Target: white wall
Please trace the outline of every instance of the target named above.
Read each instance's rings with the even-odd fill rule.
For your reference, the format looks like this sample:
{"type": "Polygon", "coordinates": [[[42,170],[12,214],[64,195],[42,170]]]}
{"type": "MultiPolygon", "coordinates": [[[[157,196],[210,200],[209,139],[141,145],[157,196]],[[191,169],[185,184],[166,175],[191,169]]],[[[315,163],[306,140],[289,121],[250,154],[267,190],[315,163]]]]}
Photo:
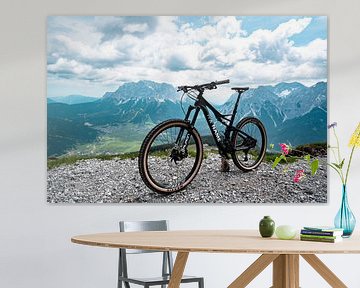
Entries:
{"type": "MultiPolygon", "coordinates": [[[[256,228],[259,220],[264,215],[272,215],[278,224],[289,223],[299,227],[305,223],[317,223],[331,224],[339,205],[340,197],[340,184],[335,174],[331,173],[329,188],[330,197],[328,205],[77,205],[51,205],[46,203],[46,55],[45,51],[46,15],[95,15],[166,15],[181,14],[242,15],[329,15],[329,122],[338,121],[341,144],[346,145],[350,134],[359,120],[360,95],[358,91],[360,78],[360,40],[358,36],[360,24],[360,2],[356,0],[330,1],[326,0],[286,1],[282,0],[262,1],[221,0],[211,4],[207,0],[195,1],[191,0],[173,1],[161,0],[133,1],[110,0],[96,1],[74,0],[25,1],[13,0],[1,3],[0,32],[0,140],[0,287],[56,288],[73,287],[79,288],[116,287],[116,250],[86,247],[70,244],[70,236],[78,234],[117,230],[117,220],[122,219],[154,219],[167,218],[172,222],[172,229],[217,229],[256,228]]],[[[250,255],[191,254],[186,272],[205,276],[207,288],[226,287],[256,256],[250,255]]],[[[320,256],[351,287],[360,287],[360,278],[357,274],[360,255],[344,255],[340,256],[320,256]]],[[[349,185],[350,201],[355,214],[360,219],[360,181],[358,176],[360,172],[360,151],[357,152],[349,185]]],[[[329,287],[302,261],[301,270],[301,287],[329,287]]],[[[271,271],[267,269],[250,287],[270,287],[271,271]]]]}

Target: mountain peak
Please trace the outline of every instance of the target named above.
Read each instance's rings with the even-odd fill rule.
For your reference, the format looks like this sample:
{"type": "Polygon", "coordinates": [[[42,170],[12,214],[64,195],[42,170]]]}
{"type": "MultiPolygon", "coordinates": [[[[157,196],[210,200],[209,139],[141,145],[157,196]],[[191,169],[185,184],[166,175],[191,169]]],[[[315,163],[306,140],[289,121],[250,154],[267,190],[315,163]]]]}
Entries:
{"type": "Polygon", "coordinates": [[[290,83],[284,82],[282,82],[274,86],[273,87],[272,92],[278,96],[282,98],[286,98],[289,95],[296,90],[300,89],[304,89],[306,86],[298,82],[288,82],[290,83]]]}
{"type": "Polygon", "coordinates": [[[118,102],[123,102],[132,99],[139,99],[168,100],[175,101],[179,98],[175,89],[172,85],[165,83],[160,83],[148,80],[141,80],[137,82],[131,82],[125,83],[118,88],[115,92],[106,92],[103,97],[105,99],[110,99],[114,100],[118,102]]]}
{"type": "MultiPolygon", "coordinates": [[[[249,90],[244,93],[240,101],[240,108],[241,112],[247,115],[252,113],[254,115],[260,112],[261,107],[271,108],[265,103],[269,102],[275,105],[285,117],[284,119],[289,119],[297,117],[307,113],[315,107],[319,107],[326,110],[327,104],[326,105],[327,86],[327,82],[320,82],[310,87],[305,86],[298,82],[287,83],[282,82],[274,86],[260,86],[249,90]]],[[[236,98],[236,94],[233,94],[223,106],[223,110],[227,110],[233,106],[236,98]]]]}
{"type": "Polygon", "coordinates": [[[322,88],[327,87],[327,82],[321,81],[317,83],[311,86],[311,87],[316,88],[322,88]]]}
{"type": "Polygon", "coordinates": [[[302,83],[298,82],[281,82],[277,84],[273,87],[276,88],[288,87],[295,88],[301,88],[305,87],[302,83]]]}

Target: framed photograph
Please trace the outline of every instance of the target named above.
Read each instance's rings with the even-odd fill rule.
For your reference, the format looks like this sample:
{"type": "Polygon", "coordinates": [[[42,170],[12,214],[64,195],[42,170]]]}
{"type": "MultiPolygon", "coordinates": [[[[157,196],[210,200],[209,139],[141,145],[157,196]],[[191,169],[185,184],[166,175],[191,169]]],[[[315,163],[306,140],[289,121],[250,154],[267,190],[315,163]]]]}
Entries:
{"type": "Polygon", "coordinates": [[[49,16],[47,26],[47,202],[52,203],[327,203],[327,16],[49,16]]]}

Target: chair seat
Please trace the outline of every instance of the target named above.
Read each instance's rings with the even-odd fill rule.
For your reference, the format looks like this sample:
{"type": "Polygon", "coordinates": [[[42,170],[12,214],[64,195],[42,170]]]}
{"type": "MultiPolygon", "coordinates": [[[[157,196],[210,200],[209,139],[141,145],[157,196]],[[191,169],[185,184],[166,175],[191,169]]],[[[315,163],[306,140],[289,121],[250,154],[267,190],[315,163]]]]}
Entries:
{"type": "MultiPolygon", "coordinates": [[[[119,277],[119,279],[123,281],[140,285],[148,284],[152,285],[156,285],[167,284],[170,280],[170,276],[166,276],[162,277],[157,277],[141,278],[131,277],[133,278],[119,277]]],[[[201,279],[203,277],[199,277],[183,275],[181,282],[181,283],[194,282],[201,279]]]]}

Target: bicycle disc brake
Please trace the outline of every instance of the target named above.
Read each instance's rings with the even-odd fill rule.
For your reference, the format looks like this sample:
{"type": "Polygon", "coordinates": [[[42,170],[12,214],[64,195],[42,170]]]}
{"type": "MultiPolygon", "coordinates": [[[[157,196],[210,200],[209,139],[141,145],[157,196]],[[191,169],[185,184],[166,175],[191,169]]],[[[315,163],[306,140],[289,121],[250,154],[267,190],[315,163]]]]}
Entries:
{"type": "Polygon", "coordinates": [[[178,164],[177,162],[182,160],[187,157],[187,152],[185,151],[180,150],[178,147],[174,147],[171,152],[170,156],[168,156],[172,159],[170,159],[171,163],[173,161],[176,165],[178,164]]]}

